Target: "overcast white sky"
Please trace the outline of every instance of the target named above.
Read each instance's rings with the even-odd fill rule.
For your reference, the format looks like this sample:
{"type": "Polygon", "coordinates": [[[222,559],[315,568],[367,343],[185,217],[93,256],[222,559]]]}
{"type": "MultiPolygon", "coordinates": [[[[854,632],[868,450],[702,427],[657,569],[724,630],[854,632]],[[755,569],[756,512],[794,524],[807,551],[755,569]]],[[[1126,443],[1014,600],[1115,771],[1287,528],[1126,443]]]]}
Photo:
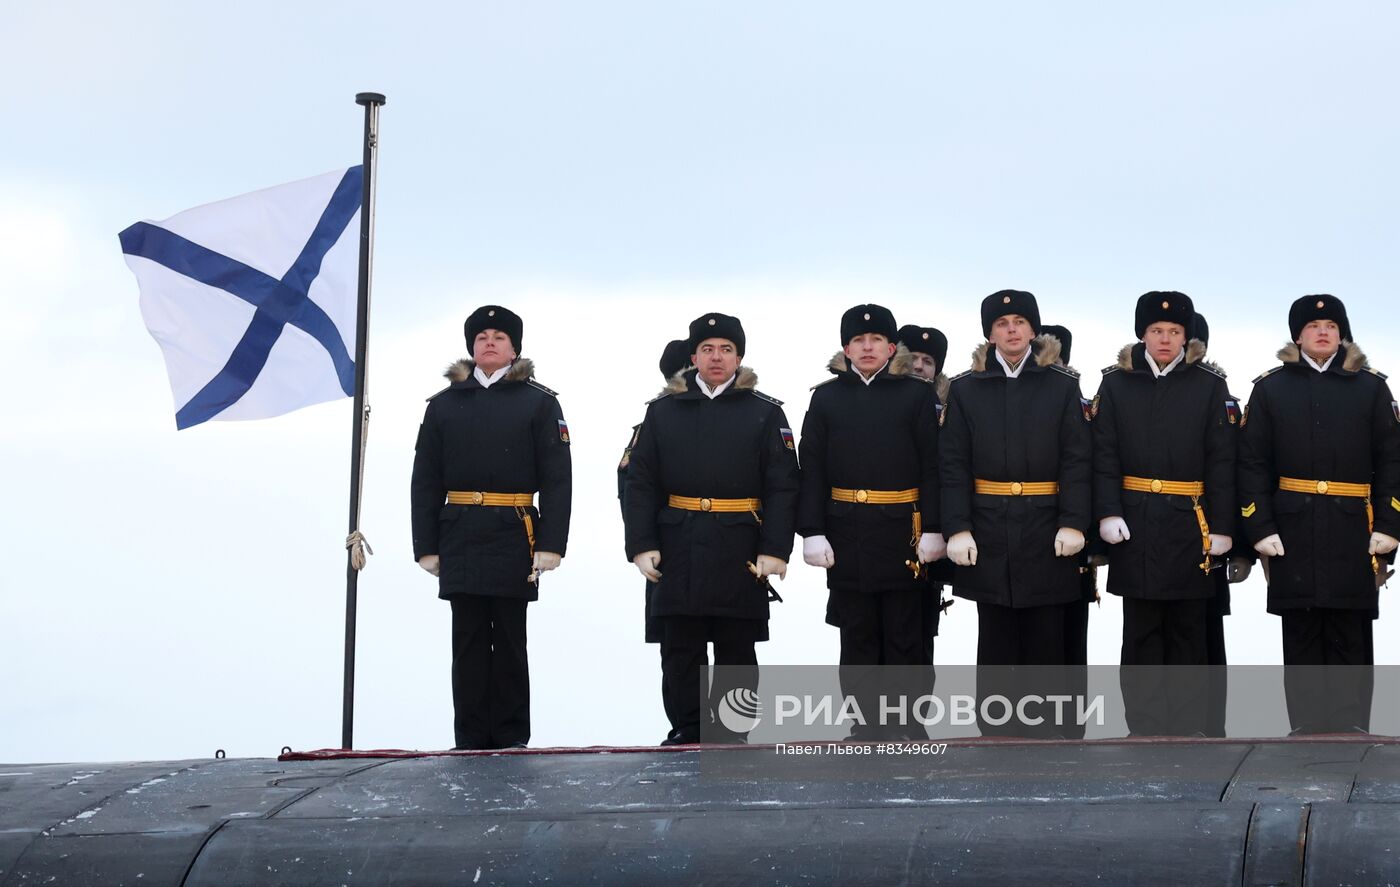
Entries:
{"type": "MultiPolygon", "coordinates": [[[[1374,366],[1400,368],[1394,322],[1400,129],[1391,104],[1400,73],[1400,13],[1391,3],[1049,4],[654,2],[105,4],[9,4],[0,41],[0,81],[8,84],[0,145],[0,378],[5,379],[0,439],[0,759],[6,762],[246,755],[338,745],[350,401],[255,423],[212,423],[178,434],[159,349],[145,331],[116,236],[128,223],[359,162],[360,90],[385,92],[369,390],[373,413],[362,525],[377,553],[361,580],[357,746],[435,748],[451,745],[448,608],[411,558],[407,485],[417,422],[445,364],[464,354],[460,323],[475,305],[498,301],[520,312],[540,380],[559,390],[574,442],[574,530],[564,567],[547,577],[530,621],[535,745],[656,743],[665,733],[656,647],[642,644],[641,579],[624,559],[613,472],[623,444],[657,386],[658,349],[706,309],[741,315],[762,389],[784,400],[795,428],[837,342],[839,312],[858,301],[886,303],[900,320],[943,327],[955,371],[978,339],[977,301],[1004,286],[1035,291],[1045,320],[1071,326],[1086,396],[1131,333],[1133,300],[1149,288],[1187,291],[1213,323],[1213,354],[1242,398],[1287,337],[1286,307],[1297,295],[1327,291],[1343,297],[1374,366]]],[[[835,663],[820,571],[793,565],[761,662],[835,663]]],[[[1234,662],[1279,662],[1278,621],[1264,614],[1261,579],[1237,587],[1228,636],[1234,662]]],[[[963,601],[944,619],[938,662],[972,662],[976,611],[963,601]]],[[[1090,625],[1093,661],[1117,662],[1120,605],[1107,597],[1090,625]]],[[[1375,642],[1379,661],[1395,664],[1400,625],[1387,589],[1375,642]]]]}

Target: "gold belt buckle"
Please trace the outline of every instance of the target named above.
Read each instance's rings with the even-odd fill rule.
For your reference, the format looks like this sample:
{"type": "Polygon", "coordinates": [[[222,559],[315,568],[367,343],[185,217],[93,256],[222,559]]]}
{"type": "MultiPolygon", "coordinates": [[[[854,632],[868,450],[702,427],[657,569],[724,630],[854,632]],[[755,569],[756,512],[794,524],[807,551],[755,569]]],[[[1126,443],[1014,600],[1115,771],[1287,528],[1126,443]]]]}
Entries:
{"type": "Polygon", "coordinates": [[[1316,491],[1320,494],[1325,494],[1328,492],[1329,486],[1328,482],[1324,480],[1319,480],[1316,484],[1316,491]]]}
{"type": "Polygon", "coordinates": [[[860,489],[855,492],[855,501],[859,503],[865,503],[868,501],[869,495],[868,491],[864,489],[860,489]]]}
{"type": "Polygon", "coordinates": [[[482,504],[483,500],[483,494],[478,491],[472,493],[473,500],[473,504],[478,505],[482,504]]]}
{"type": "Polygon", "coordinates": [[[1012,482],[1010,486],[1012,496],[1021,496],[1023,493],[1023,486],[1021,482],[1012,482]]]}
{"type": "Polygon", "coordinates": [[[1162,481],[1159,479],[1153,479],[1150,484],[1151,493],[1160,493],[1163,487],[1162,481]]]}
{"type": "Polygon", "coordinates": [[[700,510],[704,512],[709,512],[712,508],[712,503],[710,498],[702,498],[700,501],[700,510]]]}

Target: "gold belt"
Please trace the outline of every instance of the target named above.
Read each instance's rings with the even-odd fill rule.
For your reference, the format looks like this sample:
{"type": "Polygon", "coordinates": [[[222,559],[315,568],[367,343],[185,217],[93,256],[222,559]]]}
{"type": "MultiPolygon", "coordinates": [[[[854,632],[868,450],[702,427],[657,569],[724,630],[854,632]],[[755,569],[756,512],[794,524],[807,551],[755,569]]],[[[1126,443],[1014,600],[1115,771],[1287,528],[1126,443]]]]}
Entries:
{"type": "Polygon", "coordinates": [[[1204,483],[1199,481],[1186,482],[1182,481],[1166,481],[1158,479],[1150,479],[1132,476],[1125,476],[1122,480],[1122,488],[1126,490],[1157,494],[1196,497],[1202,496],[1205,491],[1204,483]]]}
{"type": "Polygon", "coordinates": [[[1153,494],[1186,496],[1192,499],[1193,510],[1197,519],[1202,539],[1203,561],[1199,566],[1208,575],[1211,568],[1210,543],[1210,532],[1203,508],[1198,501],[1205,491],[1205,484],[1200,481],[1168,481],[1131,476],[1124,476],[1122,480],[1122,489],[1153,494]]]}
{"type": "Polygon", "coordinates": [[[1369,498],[1371,491],[1371,485],[1365,484],[1318,480],[1304,480],[1284,477],[1280,477],[1278,484],[1279,489],[1298,493],[1328,495],[1359,498],[1369,498]]]}
{"type": "Polygon", "coordinates": [[[527,507],[533,505],[533,493],[495,493],[475,491],[448,491],[447,496],[447,503],[457,505],[473,505],[519,507],[527,507]]]}
{"type": "MultiPolygon", "coordinates": [[[[1358,498],[1364,499],[1368,525],[1368,534],[1374,532],[1374,512],[1370,499],[1371,485],[1367,484],[1317,480],[1308,480],[1280,477],[1278,485],[1280,490],[1299,493],[1358,498]]],[[[1371,560],[1374,575],[1380,573],[1379,559],[1372,555],[1371,560]]]]}
{"type": "Polygon", "coordinates": [[[691,511],[736,513],[740,512],[757,512],[761,507],[761,500],[756,498],[731,499],[686,497],[675,495],[669,495],[667,503],[670,507],[691,511]]]}
{"type": "Polygon", "coordinates": [[[917,502],[919,497],[919,490],[915,488],[896,491],[891,491],[860,489],[848,489],[832,487],[830,491],[830,496],[833,501],[880,505],[912,503],[917,502]]]}
{"type": "Polygon", "coordinates": [[[1058,494],[1059,487],[1057,482],[997,482],[980,479],[974,479],[974,493],[985,495],[1008,496],[1031,496],[1054,495],[1058,494]]]}

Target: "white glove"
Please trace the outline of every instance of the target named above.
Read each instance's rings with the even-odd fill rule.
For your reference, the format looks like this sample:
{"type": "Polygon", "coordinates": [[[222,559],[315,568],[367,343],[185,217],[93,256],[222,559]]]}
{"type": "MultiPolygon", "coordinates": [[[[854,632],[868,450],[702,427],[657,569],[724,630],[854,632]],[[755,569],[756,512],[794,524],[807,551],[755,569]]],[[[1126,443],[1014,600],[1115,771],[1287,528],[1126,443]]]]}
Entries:
{"type": "Polygon", "coordinates": [[[769,576],[776,575],[780,579],[785,578],[787,562],[778,558],[766,555],[759,555],[752,571],[757,578],[762,579],[769,576]]]}
{"type": "Polygon", "coordinates": [[[1249,576],[1252,570],[1252,564],[1249,559],[1242,557],[1235,557],[1230,559],[1227,565],[1227,581],[1232,584],[1245,581],[1249,576]]]}
{"type": "Polygon", "coordinates": [[[1079,554],[1085,546],[1084,534],[1076,529],[1062,527],[1057,530],[1054,544],[1056,557],[1069,557],[1079,554]]]}
{"type": "Polygon", "coordinates": [[[440,575],[440,555],[432,554],[419,558],[418,563],[420,567],[432,575],[436,577],[440,575]]]}
{"type": "Polygon", "coordinates": [[[660,562],[661,556],[659,550],[653,550],[640,553],[633,558],[634,563],[642,574],[651,582],[658,582],[662,575],[657,568],[660,562]]]}
{"type": "Polygon", "coordinates": [[[1383,533],[1377,532],[1373,532],[1369,544],[1368,553],[1372,555],[1385,555],[1395,551],[1398,545],[1400,545],[1400,540],[1383,533]]]}
{"type": "Polygon", "coordinates": [[[555,569],[560,566],[562,556],[551,552],[541,552],[534,553],[532,569],[536,574],[550,571],[555,569]]]}
{"type": "Polygon", "coordinates": [[[1209,536],[1210,545],[1208,553],[1212,556],[1218,556],[1226,554],[1233,546],[1233,542],[1232,537],[1223,535],[1211,533],[1209,536]]]}
{"type": "Polygon", "coordinates": [[[824,535],[805,537],[803,545],[803,561],[812,567],[827,568],[834,566],[834,553],[827,539],[824,535]]]}
{"type": "Polygon", "coordinates": [[[947,556],[956,565],[966,567],[975,566],[977,557],[977,549],[975,541],[970,531],[963,531],[953,535],[947,542],[947,556]]]}
{"type": "Polygon", "coordinates": [[[1109,544],[1117,544],[1130,539],[1131,535],[1125,521],[1120,517],[1114,516],[1101,519],[1099,523],[1099,533],[1102,540],[1109,544]]]}
{"type": "Polygon", "coordinates": [[[917,555],[920,563],[930,563],[943,558],[947,555],[947,545],[942,533],[922,533],[917,546],[917,555]]]}
{"type": "Polygon", "coordinates": [[[1284,556],[1285,552],[1279,534],[1272,534],[1254,545],[1254,549],[1261,555],[1265,557],[1278,556],[1284,556]]]}

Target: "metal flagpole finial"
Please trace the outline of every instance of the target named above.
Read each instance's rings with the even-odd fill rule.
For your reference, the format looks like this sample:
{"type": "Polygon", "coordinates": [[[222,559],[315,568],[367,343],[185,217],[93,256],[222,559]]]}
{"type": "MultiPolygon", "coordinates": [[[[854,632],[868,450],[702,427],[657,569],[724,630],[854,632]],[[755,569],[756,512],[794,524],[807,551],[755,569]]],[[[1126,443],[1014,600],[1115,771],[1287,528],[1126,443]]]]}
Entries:
{"type": "Polygon", "coordinates": [[[383,94],[370,92],[356,93],[356,103],[362,105],[381,105],[386,104],[386,98],[383,94]]]}

